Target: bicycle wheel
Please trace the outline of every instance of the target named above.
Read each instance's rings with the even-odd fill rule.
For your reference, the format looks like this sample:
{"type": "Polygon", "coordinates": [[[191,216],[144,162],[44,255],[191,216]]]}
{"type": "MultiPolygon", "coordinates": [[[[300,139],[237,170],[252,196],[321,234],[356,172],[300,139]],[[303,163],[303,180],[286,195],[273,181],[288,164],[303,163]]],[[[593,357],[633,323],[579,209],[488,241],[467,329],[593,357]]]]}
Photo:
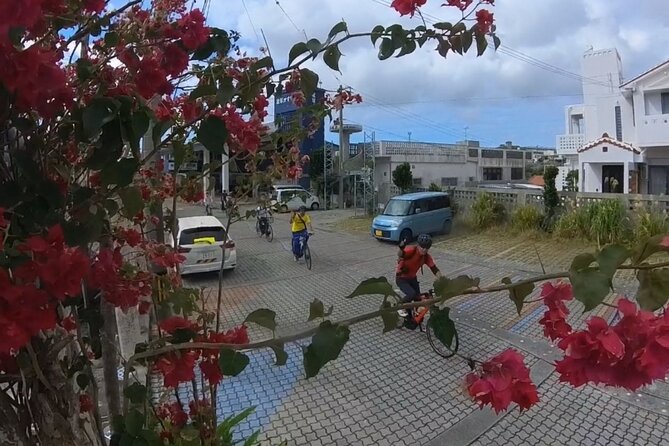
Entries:
{"type": "Polygon", "coordinates": [[[266,231],[266,239],[268,242],[272,242],[273,238],[273,229],[270,223],[268,221],[266,231]]]}
{"type": "Polygon", "coordinates": [[[262,236],[260,229],[259,220],[256,220],[255,228],[256,230],[257,235],[262,236]]]}
{"type": "Polygon", "coordinates": [[[306,265],[309,270],[311,270],[312,264],[312,260],[310,251],[309,246],[305,244],[304,249],[303,251],[306,265]]]}
{"type": "Polygon", "coordinates": [[[428,340],[433,350],[439,355],[445,358],[449,358],[455,355],[459,347],[459,339],[457,331],[455,332],[453,340],[451,346],[449,347],[443,344],[436,336],[432,327],[429,323],[429,316],[422,322],[425,326],[428,340]]]}

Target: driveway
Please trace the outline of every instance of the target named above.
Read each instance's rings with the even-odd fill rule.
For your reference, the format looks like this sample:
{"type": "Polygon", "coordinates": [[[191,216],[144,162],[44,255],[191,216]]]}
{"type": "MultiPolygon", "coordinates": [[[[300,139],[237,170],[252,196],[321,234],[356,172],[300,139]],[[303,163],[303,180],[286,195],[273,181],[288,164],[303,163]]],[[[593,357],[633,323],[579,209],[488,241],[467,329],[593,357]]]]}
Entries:
{"type": "MultiPolygon", "coordinates": [[[[290,445],[593,445],[661,445],[669,436],[669,385],[662,383],[635,394],[588,386],[578,389],[559,383],[550,362],[557,358],[555,349],[543,338],[538,321],[543,311],[541,304],[528,305],[520,317],[505,292],[453,299],[451,305],[460,337],[460,353],[484,360],[510,346],[523,352],[540,392],[541,404],[522,414],[516,409],[498,416],[486,409],[480,410],[466,395],[462,386],[469,367],[459,358],[443,359],[432,352],[424,333],[398,330],[383,335],[380,319],[352,326],[350,340],[337,360],[326,365],[317,377],[305,380],[300,345],[308,345],[308,340],[286,346],[289,357],[287,365],[278,368],[270,350],[250,353],[251,364],[240,376],[224,381],[217,399],[220,414],[227,415],[255,405],[257,410],[241,428],[244,437],[261,428],[263,444],[276,446],[284,440],[290,445]]],[[[368,236],[335,232],[331,223],[345,215],[340,211],[312,212],[316,233],[310,240],[314,266],[310,272],[303,263],[295,263],[290,254],[290,234],[286,215],[276,216],[274,241],[270,243],[256,236],[253,222],[237,223],[230,231],[237,244],[238,267],[224,276],[222,321],[228,326],[240,324],[249,313],[261,307],[276,310],[280,333],[289,333],[308,326],[309,303],[316,298],[333,307],[333,321],[379,308],[379,297],[344,298],[364,279],[381,276],[393,277],[397,247],[376,241],[368,236]]],[[[434,250],[433,255],[443,273],[449,276],[463,274],[480,277],[482,285],[498,283],[503,276],[530,277],[540,272],[541,266],[506,259],[502,252],[485,256],[434,250]]],[[[214,305],[217,275],[189,276],[187,286],[206,288],[210,305],[214,305]]],[[[580,325],[586,317],[574,303],[570,323],[580,325]]],[[[420,280],[424,290],[430,287],[433,279],[428,269],[420,280]]],[[[634,289],[627,277],[615,283],[621,291],[634,289]]],[[[254,327],[251,331],[252,338],[262,338],[271,334],[254,327]]],[[[604,318],[614,317],[610,311],[599,311],[604,318]]],[[[199,210],[182,209],[180,215],[191,214],[199,210]]]]}

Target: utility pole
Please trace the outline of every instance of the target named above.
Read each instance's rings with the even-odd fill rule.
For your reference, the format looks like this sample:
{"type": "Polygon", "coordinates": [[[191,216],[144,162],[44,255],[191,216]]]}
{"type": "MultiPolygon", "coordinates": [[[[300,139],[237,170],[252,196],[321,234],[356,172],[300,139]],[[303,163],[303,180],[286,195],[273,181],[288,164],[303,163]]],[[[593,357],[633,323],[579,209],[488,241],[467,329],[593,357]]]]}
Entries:
{"type": "MultiPolygon", "coordinates": [[[[344,163],[346,154],[344,149],[343,106],[343,102],[339,111],[339,179],[338,202],[338,208],[343,210],[344,206],[344,163]]],[[[343,90],[343,86],[340,85],[339,90],[340,95],[343,90]]]]}
{"type": "Polygon", "coordinates": [[[408,140],[409,144],[411,142],[411,138],[412,132],[408,132],[408,140]]]}
{"type": "Polygon", "coordinates": [[[468,131],[469,127],[467,126],[464,127],[465,141],[465,143],[468,147],[468,131]]]}

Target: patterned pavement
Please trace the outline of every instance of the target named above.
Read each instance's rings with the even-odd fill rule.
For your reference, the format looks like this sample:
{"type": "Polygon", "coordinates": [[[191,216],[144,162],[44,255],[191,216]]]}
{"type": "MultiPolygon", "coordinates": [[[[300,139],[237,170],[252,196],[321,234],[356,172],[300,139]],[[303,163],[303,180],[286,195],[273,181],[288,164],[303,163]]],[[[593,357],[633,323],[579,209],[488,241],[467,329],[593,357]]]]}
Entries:
{"type": "MultiPolygon", "coordinates": [[[[541,404],[522,414],[515,410],[498,416],[488,410],[479,410],[464,393],[462,383],[468,368],[462,360],[441,358],[432,352],[424,333],[401,330],[383,334],[379,319],[352,326],[350,340],[337,360],[324,367],[316,378],[304,379],[300,345],[308,345],[308,340],[286,346],[290,360],[282,367],[274,366],[271,350],[250,352],[251,364],[240,376],[225,381],[217,398],[219,413],[225,416],[255,405],[256,411],[239,430],[244,437],[259,429],[263,445],[277,445],[285,440],[288,445],[545,445],[661,445],[669,436],[668,415],[669,385],[660,383],[635,395],[589,386],[578,389],[559,383],[549,363],[557,357],[554,348],[544,339],[537,323],[544,309],[538,304],[528,305],[520,317],[505,293],[455,298],[451,304],[459,332],[462,353],[482,360],[510,346],[523,351],[539,389],[541,404]]],[[[364,236],[334,232],[332,223],[346,215],[339,211],[312,212],[317,234],[309,240],[314,258],[312,271],[291,259],[287,216],[276,216],[274,241],[270,243],[255,236],[254,223],[239,222],[230,231],[237,244],[238,268],[224,276],[222,320],[226,326],[238,325],[253,310],[265,307],[276,311],[280,334],[290,333],[308,326],[309,303],[315,298],[335,307],[331,318],[337,320],[377,309],[381,299],[373,297],[345,298],[361,280],[382,275],[392,279],[396,247],[364,236]]],[[[508,260],[502,252],[483,256],[475,238],[469,238],[470,251],[463,240],[457,240],[458,251],[436,250],[432,254],[446,275],[467,274],[481,278],[482,285],[498,283],[503,276],[528,277],[541,272],[536,264],[520,262],[533,247],[517,247],[508,260]]],[[[217,285],[216,275],[189,276],[186,285],[211,289],[217,285]]],[[[574,302],[570,322],[578,326],[588,317],[574,302]]],[[[628,276],[616,281],[617,290],[634,290],[628,276]]],[[[255,340],[270,335],[261,328],[252,328],[251,335],[255,340]]],[[[433,280],[428,270],[420,282],[426,290],[433,280]]],[[[613,317],[611,311],[600,311],[602,317],[613,317]]],[[[183,216],[198,210],[182,209],[183,216]]]]}

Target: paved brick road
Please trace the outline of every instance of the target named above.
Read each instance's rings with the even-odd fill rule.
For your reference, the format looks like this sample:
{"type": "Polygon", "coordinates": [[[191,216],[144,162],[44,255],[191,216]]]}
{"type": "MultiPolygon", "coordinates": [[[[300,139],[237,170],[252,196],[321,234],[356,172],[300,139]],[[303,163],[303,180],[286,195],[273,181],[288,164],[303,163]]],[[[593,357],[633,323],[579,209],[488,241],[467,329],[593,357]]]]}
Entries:
{"type": "MultiPolygon", "coordinates": [[[[528,306],[520,317],[504,293],[454,299],[452,305],[460,334],[462,352],[483,359],[510,346],[524,351],[543,400],[538,407],[520,415],[517,410],[498,416],[487,410],[480,411],[464,394],[461,386],[468,367],[459,359],[445,360],[432,352],[423,333],[400,330],[383,335],[381,321],[371,321],[352,327],[351,339],[336,362],[328,364],[315,379],[304,380],[300,344],[288,345],[289,361],[284,367],[275,367],[270,350],[251,353],[251,366],[236,378],[226,381],[218,398],[219,413],[229,414],[255,404],[257,411],[241,429],[245,435],[261,428],[263,444],[274,445],[286,439],[289,445],[505,445],[509,444],[546,445],[659,445],[669,437],[668,409],[669,385],[662,383],[635,395],[588,386],[579,390],[559,383],[549,363],[557,354],[543,338],[537,322],[543,310],[537,304],[528,306]],[[417,382],[413,386],[402,384],[408,379],[417,382]]],[[[238,268],[224,277],[224,324],[237,325],[253,310],[264,307],[275,309],[282,334],[307,326],[309,303],[316,297],[334,308],[333,319],[345,318],[378,308],[379,300],[370,296],[347,301],[344,297],[363,279],[383,275],[392,278],[396,246],[377,242],[365,236],[332,232],[330,223],[343,216],[340,211],[314,213],[317,232],[310,242],[314,258],[313,270],[308,271],[303,263],[296,264],[290,257],[287,216],[276,217],[274,242],[269,243],[256,237],[253,223],[238,223],[231,232],[237,243],[238,268]]],[[[517,251],[511,260],[500,254],[485,257],[466,253],[460,240],[460,252],[434,251],[436,259],[444,274],[467,274],[481,278],[482,285],[496,283],[504,276],[527,277],[540,271],[538,266],[519,262],[527,256],[517,251]]],[[[189,286],[213,287],[217,280],[215,274],[188,278],[189,286]]],[[[585,318],[577,304],[573,304],[572,324],[580,325],[585,318]]],[[[615,282],[621,290],[629,290],[632,285],[627,278],[615,282]]],[[[421,281],[427,289],[433,279],[427,274],[421,281]]],[[[251,334],[256,338],[269,334],[254,328],[251,334]]],[[[610,319],[612,312],[600,311],[601,315],[610,319]]]]}

